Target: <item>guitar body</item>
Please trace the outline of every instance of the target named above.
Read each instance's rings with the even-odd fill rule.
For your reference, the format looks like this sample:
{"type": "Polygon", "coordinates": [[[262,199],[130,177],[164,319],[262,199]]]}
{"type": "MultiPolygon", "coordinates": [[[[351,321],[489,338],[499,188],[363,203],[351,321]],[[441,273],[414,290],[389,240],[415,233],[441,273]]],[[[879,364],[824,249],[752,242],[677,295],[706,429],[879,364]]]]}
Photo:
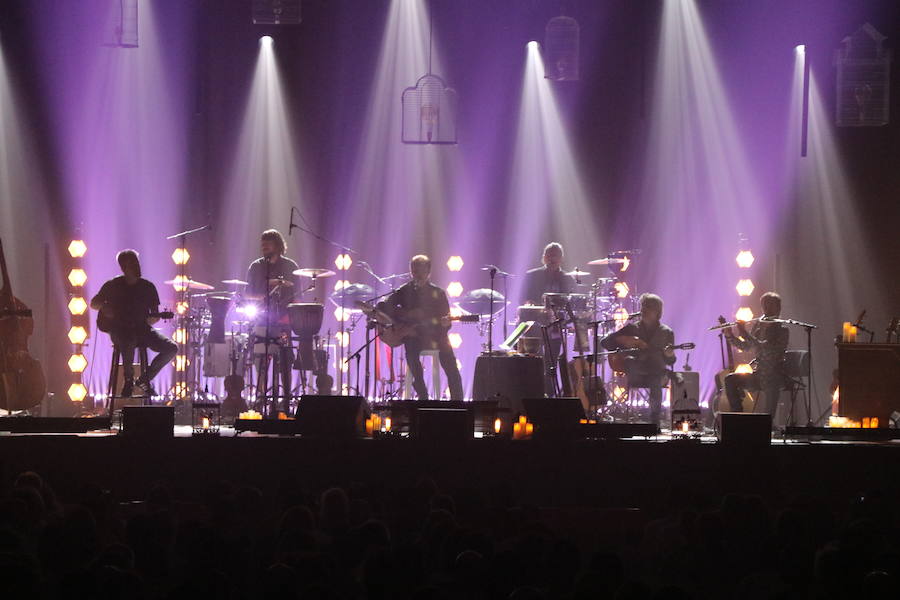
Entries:
{"type": "Polygon", "coordinates": [[[572,359],[568,365],[569,376],[571,383],[573,396],[579,398],[586,414],[590,413],[590,406],[602,406],[607,403],[606,390],[600,377],[592,375],[591,360],[587,357],[579,356],[572,359]]]}
{"type": "MultiPolygon", "coordinates": [[[[609,367],[615,372],[622,373],[626,372],[626,367],[629,357],[634,357],[638,355],[635,353],[621,353],[617,354],[611,354],[607,356],[609,367]]],[[[691,350],[695,348],[695,344],[690,342],[681,344],[666,346],[665,350],[691,350]]]]}
{"type": "Polygon", "coordinates": [[[26,410],[40,404],[46,394],[46,382],[41,364],[28,353],[28,338],[33,333],[34,323],[28,306],[13,295],[2,246],[0,241],[0,264],[3,285],[0,289],[0,409],[8,411],[26,410]]]}
{"type": "MultiPolygon", "coordinates": [[[[98,314],[96,321],[98,330],[105,333],[109,333],[116,328],[117,323],[117,319],[108,316],[101,310],[98,314]]],[[[149,313],[146,318],[158,318],[162,320],[169,320],[174,318],[174,313],[170,311],[160,311],[162,312],[149,313]]]]}
{"type": "MultiPolygon", "coordinates": [[[[383,324],[379,324],[376,329],[378,336],[382,342],[392,348],[402,345],[407,338],[416,335],[416,323],[412,322],[401,322],[395,321],[391,324],[387,325],[383,324]]],[[[471,322],[477,322],[479,319],[479,315],[471,315],[449,316],[450,321],[471,322]]]]}

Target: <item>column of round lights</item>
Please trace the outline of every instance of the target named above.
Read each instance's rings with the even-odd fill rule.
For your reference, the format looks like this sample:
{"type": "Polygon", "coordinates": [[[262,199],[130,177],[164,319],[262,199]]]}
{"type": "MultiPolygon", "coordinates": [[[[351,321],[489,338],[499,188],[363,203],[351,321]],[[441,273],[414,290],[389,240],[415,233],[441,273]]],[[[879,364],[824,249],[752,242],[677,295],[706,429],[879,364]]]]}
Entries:
{"type": "MultiPolygon", "coordinates": [[[[745,305],[753,291],[755,287],[748,273],[754,262],[755,258],[749,249],[741,249],[735,259],[737,265],[740,270],[740,278],[735,287],[740,299],[740,306],[736,312],[735,319],[739,321],[749,321],[755,317],[750,307],[745,305]]],[[[735,373],[753,373],[752,367],[748,363],[743,363],[735,366],[735,373]]]]}
{"type": "MultiPolygon", "coordinates": [[[[453,255],[448,258],[446,265],[450,272],[458,275],[465,263],[460,255],[453,255]]],[[[447,285],[447,293],[450,298],[459,298],[462,294],[464,290],[462,285],[459,281],[454,281],[447,285]]],[[[456,332],[451,332],[447,335],[452,348],[457,349],[461,346],[463,341],[460,333],[456,332]]],[[[452,306],[451,306],[451,315],[456,316],[452,306]]],[[[456,312],[462,312],[457,310],[456,312]]]]}
{"type": "Polygon", "coordinates": [[[172,362],[175,369],[175,384],[172,393],[179,399],[184,398],[187,392],[187,369],[190,364],[186,354],[187,353],[188,335],[186,325],[186,318],[188,310],[188,300],[187,295],[189,278],[186,273],[187,264],[190,259],[190,254],[185,247],[179,247],[174,250],[171,256],[173,263],[179,267],[179,272],[175,277],[176,282],[173,287],[178,296],[175,306],[175,312],[177,316],[176,327],[173,333],[173,341],[179,345],[179,351],[172,362]]]}
{"type": "Polygon", "coordinates": [[[87,360],[83,353],[83,347],[89,335],[89,324],[88,305],[85,298],[85,285],[87,281],[87,276],[83,266],[83,261],[87,248],[83,240],[76,239],[71,241],[67,248],[71,266],[67,276],[69,296],[68,309],[70,313],[70,328],[68,332],[68,337],[73,346],[73,352],[67,362],[69,368],[72,375],[72,382],[67,391],[69,397],[72,402],[83,402],[87,396],[87,390],[83,382],[83,374],[88,364],[87,360]]]}
{"type": "MultiPolygon", "coordinates": [[[[345,350],[349,343],[349,332],[345,332],[345,324],[352,314],[346,306],[337,306],[334,311],[334,315],[339,324],[339,330],[336,334],[336,341],[338,345],[338,360],[337,364],[338,384],[338,388],[342,393],[347,393],[349,389],[343,380],[345,374],[349,369],[349,363],[344,357],[345,350]]],[[[353,264],[353,260],[349,253],[341,253],[336,256],[334,263],[336,268],[339,272],[339,279],[335,286],[335,290],[338,291],[350,285],[347,279],[347,272],[353,264]]]]}

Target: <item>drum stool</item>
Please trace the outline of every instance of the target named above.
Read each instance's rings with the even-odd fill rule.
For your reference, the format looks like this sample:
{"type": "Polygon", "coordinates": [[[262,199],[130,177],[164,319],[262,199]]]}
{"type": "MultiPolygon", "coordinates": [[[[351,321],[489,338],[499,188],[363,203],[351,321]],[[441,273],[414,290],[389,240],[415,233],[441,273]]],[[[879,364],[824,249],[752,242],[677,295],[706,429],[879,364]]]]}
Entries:
{"type": "MultiPolygon", "coordinates": [[[[112,415],[115,408],[116,388],[119,373],[120,363],[123,359],[122,352],[119,347],[114,344],[111,363],[110,376],[108,384],[108,405],[107,403],[108,414],[112,415]]],[[[147,347],[142,346],[137,346],[140,364],[140,376],[147,372],[149,363],[147,347]]],[[[149,398],[142,400],[142,403],[149,403],[149,398]]],[[[133,361],[133,356],[128,358],[133,361]]]]}
{"type": "MultiPolygon", "coordinates": [[[[429,399],[439,400],[442,396],[441,379],[440,375],[441,369],[439,360],[440,350],[422,350],[420,354],[420,360],[426,357],[430,357],[431,361],[432,379],[432,388],[429,393],[429,399]]],[[[404,382],[404,398],[409,398],[412,391],[412,377],[407,364],[406,368],[404,382]]],[[[424,366],[423,368],[423,377],[424,375],[424,366]]]]}

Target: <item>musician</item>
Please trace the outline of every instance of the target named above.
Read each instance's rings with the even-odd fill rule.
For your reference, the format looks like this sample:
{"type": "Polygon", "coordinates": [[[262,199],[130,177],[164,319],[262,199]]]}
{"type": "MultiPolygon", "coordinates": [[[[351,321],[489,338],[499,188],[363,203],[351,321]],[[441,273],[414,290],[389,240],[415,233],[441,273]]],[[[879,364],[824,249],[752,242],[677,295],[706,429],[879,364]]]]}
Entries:
{"type": "Polygon", "coordinates": [[[526,272],[523,283],[525,304],[542,304],[542,297],[544,293],[561,293],[568,294],[574,291],[576,283],[574,277],[562,271],[562,264],[564,256],[564,250],[561,244],[557,242],[551,242],[546,245],[543,251],[542,260],[543,266],[532,269],[526,272]]]}
{"type": "Polygon", "coordinates": [[[670,373],[669,367],[676,361],[674,350],[670,349],[674,342],[674,331],[660,321],[663,311],[663,301],[658,295],[646,293],[640,296],[640,321],[636,324],[630,323],[605,337],[600,343],[606,350],[635,349],[639,351],[625,358],[625,371],[630,387],[644,387],[649,389],[650,418],[653,423],[659,423],[661,411],[662,388],[665,384],[664,377],[670,373]]]}
{"type": "MultiPolygon", "coordinates": [[[[294,358],[292,347],[290,341],[291,330],[287,307],[299,293],[300,279],[292,273],[299,269],[296,262],[284,256],[286,245],[284,238],[278,230],[268,229],[261,234],[260,242],[262,256],[251,263],[248,269],[246,299],[256,302],[264,320],[261,327],[257,327],[256,334],[265,337],[266,333],[262,330],[266,327],[270,341],[269,354],[275,356],[281,376],[282,390],[282,410],[287,414],[290,409],[292,375],[291,370],[294,358]]],[[[260,358],[259,370],[262,387],[267,386],[265,374],[267,370],[265,355],[260,358]]]]}
{"type": "MultiPolygon", "coordinates": [[[[526,272],[523,282],[523,292],[524,304],[543,305],[543,293],[573,293],[576,283],[575,278],[563,272],[562,265],[564,254],[563,246],[557,242],[550,242],[544,248],[542,256],[543,266],[532,269],[526,272]]],[[[562,341],[558,328],[548,328],[550,347],[549,351],[542,346],[542,352],[545,363],[545,392],[549,395],[553,394],[555,386],[551,373],[550,366],[558,360],[562,347],[562,341]]],[[[537,332],[537,324],[532,330],[537,332]]]]}
{"type": "Polygon", "coordinates": [[[143,278],[138,254],[135,250],[127,249],[119,252],[116,257],[123,274],[105,282],[99,291],[91,300],[90,306],[110,322],[110,338],[122,353],[124,384],[121,395],[125,397],[131,397],[135,385],[141,388],[146,397],[158,395],[150,383],[165,365],[172,361],[178,350],[177,345],[151,326],[160,319],[149,315],[158,312],[160,303],[157,289],[153,283],[143,278]],[[138,380],[134,381],[133,363],[134,351],[136,347],[145,347],[157,353],[147,370],[138,380]]]}
{"type": "Polygon", "coordinates": [[[758,412],[775,414],[781,390],[784,383],[783,365],[789,338],[789,330],[781,323],[766,322],[766,318],[777,319],[781,312],[782,303],[780,295],[774,292],[767,292],[760,297],[763,318],[756,321],[748,332],[743,322],[737,323],[738,336],[730,329],[726,329],[724,333],[729,343],[742,350],[754,350],[756,355],[753,365],[753,373],[731,373],[725,377],[725,389],[732,411],[741,412],[744,391],[762,391],[757,407],[758,412]]]}
{"type": "MultiPolygon", "coordinates": [[[[420,360],[420,354],[423,349],[439,349],[439,361],[447,377],[451,400],[459,401],[463,399],[462,379],[457,366],[456,359],[448,338],[448,332],[450,327],[448,298],[445,290],[430,282],[431,266],[431,259],[424,255],[417,255],[411,258],[410,267],[411,280],[393,292],[379,307],[398,322],[415,323],[415,335],[407,337],[404,341],[406,360],[413,378],[413,386],[419,399],[428,400],[428,391],[423,379],[423,370],[420,360]]],[[[439,395],[441,390],[434,390],[435,394],[439,395]]]]}

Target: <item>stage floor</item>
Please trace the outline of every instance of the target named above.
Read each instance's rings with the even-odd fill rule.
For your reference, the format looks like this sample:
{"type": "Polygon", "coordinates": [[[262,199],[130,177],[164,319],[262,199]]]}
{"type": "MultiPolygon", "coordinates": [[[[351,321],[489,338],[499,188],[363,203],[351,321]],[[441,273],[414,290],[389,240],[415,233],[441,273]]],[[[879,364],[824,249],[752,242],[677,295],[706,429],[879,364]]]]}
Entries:
{"type": "Polygon", "coordinates": [[[491,437],[450,444],[405,438],[321,439],[244,433],[236,436],[233,429],[224,429],[219,437],[194,437],[188,427],[176,427],[173,437],[142,439],[101,431],[78,434],[0,434],[0,463],[4,480],[31,468],[51,478],[62,492],[75,492],[87,485],[114,490],[121,499],[141,499],[155,482],[164,481],[183,490],[198,490],[221,479],[274,492],[287,481],[300,482],[311,490],[356,482],[397,487],[410,486],[423,477],[433,478],[445,490],[511,494],[537,506],[580,506],[618,507],[647,506],[672,493],[720,495],[727,492],[754,493],[782,503],[800,495],[824,496],[843,503],[875,489],[898,492],[900,487],[900,441],[864,442],[786,439],[776,438],[769,446],[737,448],[719,444],[711,432],[696,440],[673,439],[666,433],[651,438],[516,441],[491,437]]]}

